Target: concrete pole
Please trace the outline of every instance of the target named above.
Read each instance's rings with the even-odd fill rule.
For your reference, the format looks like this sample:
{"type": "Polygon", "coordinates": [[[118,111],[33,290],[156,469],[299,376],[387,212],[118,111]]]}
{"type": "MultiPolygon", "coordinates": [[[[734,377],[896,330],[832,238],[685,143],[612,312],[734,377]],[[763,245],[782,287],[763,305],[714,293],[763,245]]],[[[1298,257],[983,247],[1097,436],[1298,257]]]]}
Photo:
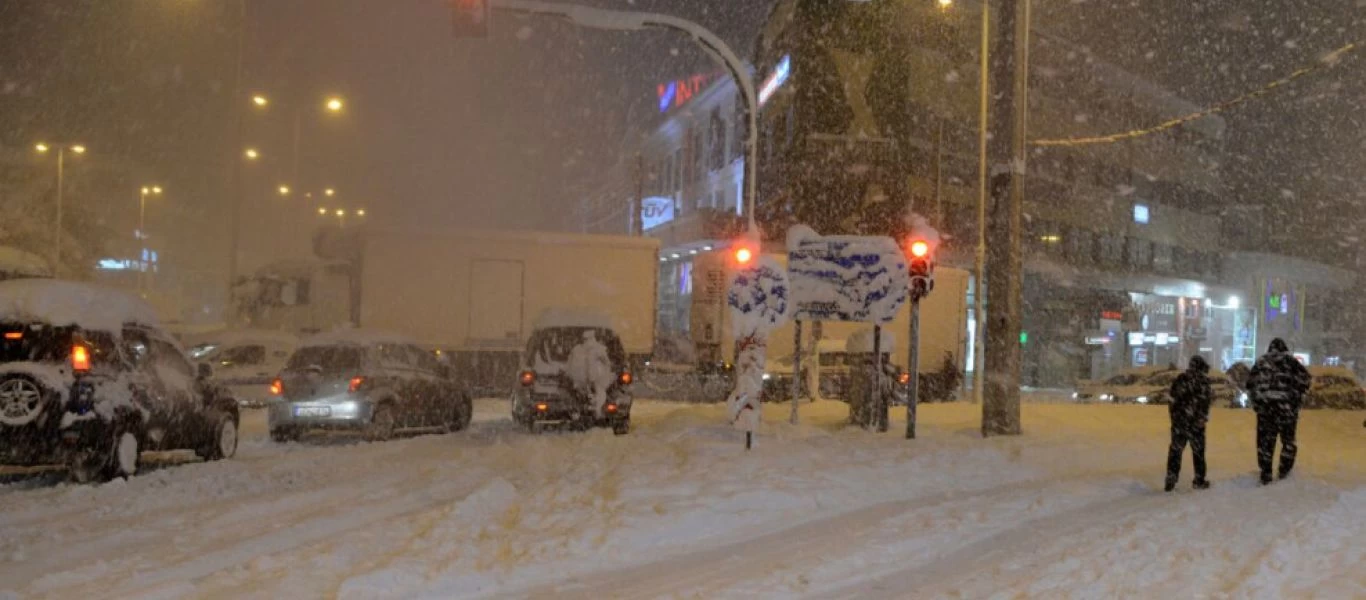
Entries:
{"type": "Polygon", "coordinates": [[[57,147],[57,168],[56,215],[54,231],[54,257],[52,266],[54,275],[60,278],[62,274],[61,262],[62,258],[62,241],[64,190],[64,159],[65,145],[57,147]]]}
{"type": "Polygon", "coordinates": [[[973,399],[979,405],[983,405],[984,372],[985,304],[985,273],[987,228],[986,223],[988,200],[988,175],[989,171],[988,154],[988,117],[990,81],[990,3],[984,0],[982,4],[980,63],[979,133],[978,230],[978,236],[975,253],[974,330],[973,365],[973,399]]]}
{"type": "Polygon", "coordinates": [[[983,436],[1021,434],[1020,408],[1021,344],[1023,289],[1021,229],[1027,122],[1028,54],[1030,0],[1001,0],[998,48],[992,70],[998,92],[991,144],[996,163],[991,178],[992,209],[988,226],[993,244],[988,250],[987,267],[991,274],[989,296],[985,363],[986,379],[982,427],[983,436]]]}

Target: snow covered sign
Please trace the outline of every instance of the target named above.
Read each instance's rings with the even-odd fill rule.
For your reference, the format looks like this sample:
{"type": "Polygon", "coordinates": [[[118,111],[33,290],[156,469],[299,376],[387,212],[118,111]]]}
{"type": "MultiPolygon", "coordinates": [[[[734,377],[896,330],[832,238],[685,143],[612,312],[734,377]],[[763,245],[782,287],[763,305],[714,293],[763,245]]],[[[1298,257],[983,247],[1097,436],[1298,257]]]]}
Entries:
{"type": "MultiPolygon", "coordinates": [[[[753,267],[740,270],[732,281],[727,297],[738,352],[735,387],[728,400],[728,412],[732,425],[751,434],[757,429],[760,419],[760,401],[768,333],[785,321],[789,307],[787,274],[775,259],[761,255],[753,267]]],[[[747,448],[752,438],[747,437],[747,448]]]]}
{"type": "Polygon", "coordinates": [[[884,324],[892,321],[901,305],[907,301],[910,282],[906,259],[897,243],[891,237],[867,236],[820,236],[806,226],[795,226],[788,232],[789,274],[793,307],[792,318],[801,321],[843,321],[884,324]]]}

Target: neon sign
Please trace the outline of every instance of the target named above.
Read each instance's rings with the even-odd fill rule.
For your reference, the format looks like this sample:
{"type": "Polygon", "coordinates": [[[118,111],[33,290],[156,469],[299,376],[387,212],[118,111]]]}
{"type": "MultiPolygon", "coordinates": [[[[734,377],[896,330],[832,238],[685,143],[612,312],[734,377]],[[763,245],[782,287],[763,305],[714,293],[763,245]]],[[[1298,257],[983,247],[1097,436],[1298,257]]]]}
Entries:
{"type": "Polygon", "coordinates": [[[790,75],[791,65],[790,55],[784,55],[779,61],[772,72],[765,80],[760,89],[758,96],[758,101],[761,106],[786,82],[790,75]]]}
{"type": "Polygon", "coordinates": [[[688,78],[657,84],[657,97],[659,113],[664,113],[684,105],[701,91],[709,77],[704,75],[694,75],[688,78]]]}

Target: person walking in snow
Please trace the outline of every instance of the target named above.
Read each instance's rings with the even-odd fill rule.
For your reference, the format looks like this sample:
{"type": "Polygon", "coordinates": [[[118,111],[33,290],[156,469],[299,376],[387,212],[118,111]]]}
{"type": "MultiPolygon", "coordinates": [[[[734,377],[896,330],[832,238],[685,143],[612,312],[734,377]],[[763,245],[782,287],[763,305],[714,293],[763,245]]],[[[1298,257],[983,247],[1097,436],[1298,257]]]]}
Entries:
{"type": "Polygon", "coordinates": [[[1305,367],[1290,353],[1287,345],[1281,338],[1272,339],[1267,353],[1258,360],[1249,374],[1248,391],[1257,418],[1256,437],[1261,484],[1271,484],[1276,441],[1279,437],[1282,444],[1278,478],[1283,479],[1288,476],[1293,468],[1297,452],[1296,435],[1299,413],[1303,397],[1310,386],[1311,378],[1305,367]]]}
{"type": "Polygon", "coordinates": [[[1172,492],[1177,483],[1185,446],[1189,444],[1191,448],[1194,473],[1193,488],[1198,489],[1207,489],[1205,450],[1206,428],[1209,419],[1212,394],[1208,374],[1210,366],[1203,357],[1196,355],[1191,358],[1187,369],[1174,380],[1170,389],[1169,413],[1171,424],[1171,437],[1164,491],[1172,492]]]}

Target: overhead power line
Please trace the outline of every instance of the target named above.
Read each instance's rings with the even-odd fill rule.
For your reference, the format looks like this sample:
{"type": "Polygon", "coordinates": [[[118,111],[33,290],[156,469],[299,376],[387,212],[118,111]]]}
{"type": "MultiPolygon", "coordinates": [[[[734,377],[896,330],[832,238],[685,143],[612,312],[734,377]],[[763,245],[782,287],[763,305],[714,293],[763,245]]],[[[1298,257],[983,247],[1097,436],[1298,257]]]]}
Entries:
{"type": "Polygon", "coordinates": [[[1178,127],[1186,123],[1208,116],[1224,112],[1232,108],[1267,94],[1300,78],[1335,66],[1342,57],[1361,48],[1364,43],[1359,41],[1347,44],[1329,53],[1314,64],[1303,67],[1280,79],[1271,82],[1257,89],[1211,107],[1166,121],[1152,127],[1094,137],[1030,140],[1029,145],[1038,147],[1055,146],[1079,146],[1112,143],[1138,138],[1178,127]]]}

